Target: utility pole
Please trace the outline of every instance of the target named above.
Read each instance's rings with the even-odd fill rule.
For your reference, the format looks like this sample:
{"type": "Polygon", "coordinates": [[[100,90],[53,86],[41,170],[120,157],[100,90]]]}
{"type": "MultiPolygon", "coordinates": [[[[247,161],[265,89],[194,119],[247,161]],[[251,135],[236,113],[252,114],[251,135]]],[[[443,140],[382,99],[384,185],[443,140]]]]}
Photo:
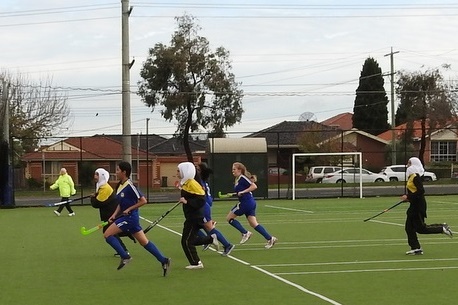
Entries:
{"type": "Polygon", "coordinates": [[[394,67],[394,56],[392,55],[399,53],[399,51],[393,52],[393,48],[391,46],[391,52],[387,54],[384,55],[386,56],[390,55],[391,69],[390,75],[391,87],[391,117],[392,139],[392,164],[397,164],[396,150],[397,150],[396,140],[395,121],[395,104],[394,83],[394,74],[395,76],[394,67]]]}
{"type": "Polygon", "coordinates": [[[3,131],[3,136],[2,140],[4,140],[8,145],[9,143],[9,112],[8,97],[8,93],[9,87],[6,81],[2,79],[2,98],[1,98],[4,109],[3,131]]]}
{"type": "Polygon", "coordinates": [[[129,8],[129,0],[121,0],[122,4],[122,128],[123,160],[132,163],[131,134],[131,122],[130,89],[130,69],[135,61],[129,62],[129,17],[132,11],[132,7],[129,8]]]}
{"type": "Polygon", "coordinates": [[[147,194],[146,198],[147,200],[147,204],[149,201],[149,194],[150,180],[149,157],[149,122],[150,118],[146,118],[146,164],[147,173],[146,171],[147,190],[146,188],[147,194]]]}
{"type": "Polygon", "coordinates": [[[1,98],[2,104],[4,108],[3,129],[3,136],[0,142],[2,155],[0,161],[0,167],[1,171],[0,173],[3,177],[3,185],[0,185],[1,192],[0,196],[2,196],[1,205],[2,208],[14,208],[15,206],[13,192],[13,178],[11,156],[10,140],[9,121],[9,101],[8,103],[9,84],[2,78],[2,94],[1,98]]]}

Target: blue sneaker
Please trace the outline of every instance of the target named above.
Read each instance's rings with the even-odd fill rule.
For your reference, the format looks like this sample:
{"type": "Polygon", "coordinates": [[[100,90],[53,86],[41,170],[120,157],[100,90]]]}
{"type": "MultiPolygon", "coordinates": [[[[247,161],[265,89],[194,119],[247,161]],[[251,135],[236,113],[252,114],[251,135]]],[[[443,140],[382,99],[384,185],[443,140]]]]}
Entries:
{"type": "Polygon", "coordinates": [[[222,254],[222,256],[228,256],[232,251],[235,247],[235,245],[230,244],[229,246],[224,248],[224,250],[222,254]]]}

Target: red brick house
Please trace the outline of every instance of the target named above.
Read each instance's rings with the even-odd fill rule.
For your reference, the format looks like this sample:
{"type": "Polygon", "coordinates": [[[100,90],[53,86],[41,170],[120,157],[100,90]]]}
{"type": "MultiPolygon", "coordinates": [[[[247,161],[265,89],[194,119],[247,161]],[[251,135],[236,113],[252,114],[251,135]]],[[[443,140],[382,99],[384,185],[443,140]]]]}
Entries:
{"type": "MultiPolygon", "coordinates": [[[[438,128],[430,128],[429,121],[426,121],[426,144],[423,163],[426,165],[432,162],[448,161],[457,162],[458,131],[456,123],[450,123],[444,127],[438,128]]],[[[420,120],[413,122],[413,129],[412,140],[415,152],[418,152],[420,148],[420,141],[422,133],[420,120]]],[[[408,125],[405,123],[395,127],[394,134],[398,143],[404,135],[408,125]]],[[[393,133],[392,130],[389,130],[377,136],[385,141],[392,142],[393,133]]],[[[401,150],[404,148],[400,147],[396,150],[401,150]]]]}
{"type": "MultiPolygon", "coordinates": [[[[80,180],[80,170],[82,163],[88,163],[95,168],[102,167],[109,171],[112,181],[116,181],[115,172],[117,163],[123,159],[121,136],[102,136],[68,138],[49,145],[43,146],[37,151],[25,154],[21,159],[26,163],[25,172],[26,178],[32,178],[39,182],[52,183],[58,177],[60,168],[65,167],[76,183],[80,180]]],[[[149,186],[155,188],[167,186],[173,186],[176,179],[176,166],[187,159],[181,147],[177,145],[174,153],[164,154],[162,148],[175,140],[167,139],[154,135],[148,135],[148,146],[149,150],[147,154],[146,136],[132,136],[131,158],[132,162],[132,180],[143,187],[149,186]]],[[[195,162],[200,162],[202,156],[195,154],[195,162]]]]}

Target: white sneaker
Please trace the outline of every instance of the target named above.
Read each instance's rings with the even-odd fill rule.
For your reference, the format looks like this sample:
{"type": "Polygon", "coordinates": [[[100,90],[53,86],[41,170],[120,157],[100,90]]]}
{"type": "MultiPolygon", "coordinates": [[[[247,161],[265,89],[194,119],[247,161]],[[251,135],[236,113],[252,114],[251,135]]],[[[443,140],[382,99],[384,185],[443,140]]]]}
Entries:
{"type": "Polygon", "coordinates": [[[60,216],[60,212],[59,212],[56,210],[53,211],[56,216],[60,216]]]}
{"type": "Polygon", "coordinates": [[[443,233],[450,237],[451,238],[453,238],[453,233],[450,228],[445,222],[443,225],[443,233]]]}
{"type": "Polygon", "coordinates": [[[73,212],[71,213],[69,213],[68,216],[71,217],[77,215],[73,212]]]}
{"type": "Polygon", "coordinates": [[[219,250],[219,243],[217,237],[217,235],[215,234],[211,234],[212,239],[213,237],[213,241],[212,243],[216,249],[218,252],[219,250]]]}
{"type": "Polygon", "coordinates": [[[243,244],[249,240],[252,234],[250,231],[246,231],[248,232],[244,234],[242,234],[242,238],[240,242],[240,244],[243,244]]]}
{"type": "Polygon", "coordinates": [[[277,238],[273,236],[272,236],[270,240],[266,243],[265,248],[268,249],[269,249],[274,246],[277,241],[277,238]]]}
{"type": "Polygon", "coordinates": [[[413,249],[406,252],[406,255],[421,255],[423,254],[423,250],[420,248],[418,249],[413,249]]]}
{"type": "Polygon", "coordinates": [[[200,260],[197,265],[189,265],[185,267],[185,268],[189,270],[198,269],[203,269],[204,267],[203,263],[200,260]]]}

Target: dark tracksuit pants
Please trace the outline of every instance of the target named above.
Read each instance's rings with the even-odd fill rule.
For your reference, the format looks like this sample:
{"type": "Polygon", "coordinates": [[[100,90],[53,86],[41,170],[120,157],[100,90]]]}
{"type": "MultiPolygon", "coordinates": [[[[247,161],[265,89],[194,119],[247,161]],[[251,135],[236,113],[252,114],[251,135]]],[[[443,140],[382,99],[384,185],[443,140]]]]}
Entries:
{"type": "MultiPolygon", "coordinates": [[[[66,203],[61,205],[60,205],[57,210],[57,212],[61,213],[64,207],[65,205],[65,207],[69,213],[73,213],[73,211],[71,207],[70,203],[66,203]]],[[[68,197],[62,197],[61,200],[61,202],[70,200],[70,198],[68,197]]]]}
{"type": "Polygon", "coordinates": [[[189,219],[191,220],[186,219],[184,224],[181,241],[182,247],[185,254],[188,260],[191,265],[197,265],[200,259],[197,253],[196,246],[199,245],[209,244],[213,242],[213,238],[210,236],[198,236],[198,231],[202,228],[202,224],[199,223],[199,219],[189,219]]]}
{"type": "Polygon", "coordinates": [[[417,237],[417,233],[422,234],[438,234],[443,233],[443,224],[432,224],[428,225],[425,223],[425,219],[421,214],[414,211],[407,210],[407,216],[405,224],[405,230],[407,234],[408,243],[412,250],[415,249],[420,249],[421,247],[417,237]]]}

